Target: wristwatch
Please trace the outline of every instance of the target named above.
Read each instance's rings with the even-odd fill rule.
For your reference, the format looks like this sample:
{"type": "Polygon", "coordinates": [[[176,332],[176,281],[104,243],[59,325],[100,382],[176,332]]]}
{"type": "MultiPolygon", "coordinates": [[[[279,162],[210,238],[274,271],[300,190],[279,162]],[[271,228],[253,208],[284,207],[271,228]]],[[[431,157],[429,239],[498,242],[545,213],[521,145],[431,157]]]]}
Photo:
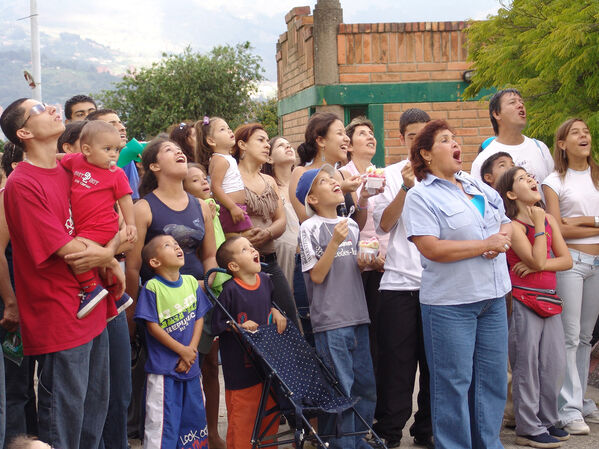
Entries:
{"type": "Polygon", "coordinates": [[[594,216],[594,227],[599,227],[599,216],[594,216]]]}
{"type": "MultiPolygon", "coordinates": [[[[401,189],[403,190],[407,193],[410,189],[410,187],[408,187],[404,184],[402,182],[401,189]]],[[[599,217],[596,217],[596,226],[599,226],[599,224],[597,224],[597,220],[599,217]]]]}

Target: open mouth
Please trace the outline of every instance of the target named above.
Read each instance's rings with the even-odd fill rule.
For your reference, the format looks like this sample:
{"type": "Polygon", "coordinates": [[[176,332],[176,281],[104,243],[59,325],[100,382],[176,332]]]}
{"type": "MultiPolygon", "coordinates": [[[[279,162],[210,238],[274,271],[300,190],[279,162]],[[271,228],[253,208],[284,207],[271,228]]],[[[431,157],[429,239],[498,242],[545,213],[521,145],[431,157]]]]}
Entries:
{"type": "Polygon", "coordinates": [[[184,256],[184,255],[183,251],[177,251],[176,256],[179,258],[183,258],[184,256]]]}
{"type": "Polygon", "coordinates": [[[536,184],[532,186],[531,185],[531,190],[535,192],[539,191],[538,190],[538,186],[536,184]]]}
{"type": "Polygon", "coordinates": [[[181,155],[177,157],[176,160],[177,163],[185,163],[187,162],[186,159],[185,155],[181,155]]]}
{"type": "Polygon", "coordinates": [[[207,186],[203,188],[202,191],[207,193],[210,192],[210,186],[207,186]]]}
{"type": "Polygon", "coordinates": [[[526,118],[526,112],[524,111],[519,111],[518,115],[523,118],[526,118]]]}
{"type": "Polygon", "coordinates": [[[338,184],[333,187],[333,192],[338,193],[336,192],[341,192],[341,188],[338,184]]]}
{"type": "Polygon", "coordinates": [[[260,261],[259,254],[256,254],[253,259],[254,262],[256,263],[260,263],[260,261]]]}
{"type": "Polygon", "coordinates": [[[579,146],[585,147],[588,146],[589,142],[588,144],[588,141],[581,141],[579,144],[579,146]]]}
{"type": "Polygon", "coordinates": [[[348,150],[348,146],[346,145],[341,145],[340,148],[342,151],[347,152],[348,150]]]}
{"type": "Polygon", "coordinates": [[[459,162],[461,162],[461,151],[459,150],[455,150],[452,154],[453,159],[459,162]]]}

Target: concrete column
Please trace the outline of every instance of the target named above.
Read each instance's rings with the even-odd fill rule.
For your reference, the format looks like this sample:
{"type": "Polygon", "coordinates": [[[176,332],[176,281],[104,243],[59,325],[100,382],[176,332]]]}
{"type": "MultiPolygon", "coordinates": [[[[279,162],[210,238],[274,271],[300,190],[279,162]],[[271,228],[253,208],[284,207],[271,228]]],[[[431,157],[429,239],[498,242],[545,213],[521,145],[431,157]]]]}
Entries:
{"type": "Polygon", "coordinates": [[[339,74],[337,60],[337,37],[338,25],[343,23],[343,12],[339,0],[318,0],[313,12],[314,22],[313,34],[314,38],[314,63],[315,85],[322,85],[339,84],[339,74]]]}

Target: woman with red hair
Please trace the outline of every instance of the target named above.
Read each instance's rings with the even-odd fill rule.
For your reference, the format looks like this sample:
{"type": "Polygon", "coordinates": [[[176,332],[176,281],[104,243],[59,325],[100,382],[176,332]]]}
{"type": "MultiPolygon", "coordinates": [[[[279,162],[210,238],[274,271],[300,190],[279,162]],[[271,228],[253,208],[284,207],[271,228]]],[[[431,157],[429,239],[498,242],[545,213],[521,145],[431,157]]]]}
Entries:
{"type": "Polygon", "coordinates": [[[423,269],[420,298],[425,348],[430,373],[433,431],[436,448],[462,448],[498,449],[502,447],[499,436],[506,397],[507,328],[505,296],[511,289],[505,254],[510,247],[511,223],[505,215],[503,203],[498,193],[490,187],[462,172],[461,150],[450,127],[445,121],[435,120],[427,124],[415,139],[410,151],[410,159],[418,184],[407,193],[404,210],[408,238],[413,241],[420,252],[423,269]]]}

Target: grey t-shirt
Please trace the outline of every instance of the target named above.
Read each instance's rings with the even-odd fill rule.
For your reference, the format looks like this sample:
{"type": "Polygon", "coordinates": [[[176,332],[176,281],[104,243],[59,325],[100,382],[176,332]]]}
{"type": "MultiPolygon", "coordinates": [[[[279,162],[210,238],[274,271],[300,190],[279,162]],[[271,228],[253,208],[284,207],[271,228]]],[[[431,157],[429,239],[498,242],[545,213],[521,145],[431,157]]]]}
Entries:
{"type": "Polygon", "coordinates": [[[357,224],[352,219],[348,220],[349,232],[347,237],[339,246],[331,267],[323,283],[317,284],[312,281],[309,273],[323,254],[332,237],[335,225],[345,218],[340,217],[329,219],[315,215],[302,223],[300,227],[300,244],[302,268],[304,275],[309,303],[311,321],[314,333],[362,324],[369,324],[369,319],[365,296],[359,268],[357,262],[359,231],[357,224]]]}

